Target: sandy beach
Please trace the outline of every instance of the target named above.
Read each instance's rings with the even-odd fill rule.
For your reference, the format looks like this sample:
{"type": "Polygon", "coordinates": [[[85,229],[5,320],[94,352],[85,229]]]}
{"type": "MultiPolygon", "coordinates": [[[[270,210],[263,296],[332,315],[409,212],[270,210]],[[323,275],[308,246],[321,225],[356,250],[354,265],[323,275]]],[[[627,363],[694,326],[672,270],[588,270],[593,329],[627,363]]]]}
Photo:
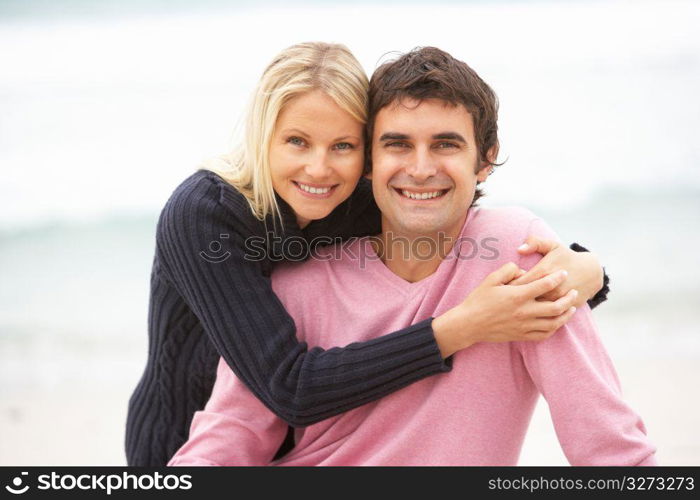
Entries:
{"type": "MultiPolygon", "coordinates": [[[[132,386],[115,385],[99,388],[87,381],[81,385],[11,392],[3,395],[0,405],[0,465],[125,465],[123,450],[123,431],[127,402],[132,386]]],[[[697,394],[697,382],[700,378],[700,365],[697,361],[672,359],[662,360],[627,359],[616,364],[626,399],[643,417],[649,435],[658,448],[657,457],[660,465],[700,465],[700,409],[697,394]]],[[[568,465],[560,448],[545,403],[541,399],[534,416],[521,454],[520,465],[568,465]]]]}

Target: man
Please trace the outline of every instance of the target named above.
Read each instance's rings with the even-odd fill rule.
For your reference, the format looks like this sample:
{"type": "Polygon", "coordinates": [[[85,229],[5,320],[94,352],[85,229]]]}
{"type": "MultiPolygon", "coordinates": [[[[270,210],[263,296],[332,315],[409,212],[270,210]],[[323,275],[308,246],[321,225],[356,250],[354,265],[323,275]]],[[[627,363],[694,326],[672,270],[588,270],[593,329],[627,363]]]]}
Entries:
{"type": "MultiPolygon", "coordinates": [[[[537,256],[520,257],[515,249],[528,233],[549,239],[555,236],[542,220],[523,209],[481,209],[472,205],[480,193],[475,187],[491,173],[498,150],[495,95],[470,67],[436,48],[426,48],[409,53],[377,69],[370,85],[371,175],[374,195],[382,214],[382,232],[378,237],[356,240],[337,260],[331,247],[306,264],[282,266],[273,275],[274,288],[309,344],[325,347],[368,339],[451,309],[469,293],[477,293],[481,284],[499,279],[499,268],[511,261],[528,270],[537,262],[537,256]],[[351,332],[373,332],[361,336],[351,332]]],[[[541,342],[476,344],[453,355],[453,372],[419,382],[380,400],[295,432],[295,448],[275,465],[515,465],[539,394],[546,398],[564,453],[573,465],[654,465],[656,461],[642,421],[621,399],[618,379],[597,334],[588,306],[581,307],[553,337],[541,342]]],[[[174,457],[170,465],[269,465],[288,427],[262,405],[222,362],[212,397],[204,411],[195,415],[189,440],[174,457]]],[[[550,320],[541,319],[543,331],[550,320]]]]}

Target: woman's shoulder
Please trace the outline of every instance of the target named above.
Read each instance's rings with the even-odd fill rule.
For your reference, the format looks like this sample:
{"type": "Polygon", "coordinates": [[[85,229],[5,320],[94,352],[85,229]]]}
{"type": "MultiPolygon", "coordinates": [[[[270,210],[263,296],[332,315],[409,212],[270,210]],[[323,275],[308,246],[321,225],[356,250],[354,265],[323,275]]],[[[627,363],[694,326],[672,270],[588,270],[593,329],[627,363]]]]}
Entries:
{"type": "Polygon", "coordinates": [[[193,173],[178,185],[174,190],[167,203],[171,204],[186,203],[196,203],[209,202],[220,203],[224,201],[231,202],[235,208],[248,207],[245,197],[236,189],[219,175],[212,171],[204,169],[200,169],[193,173]]]}
{"type": "Polygon", "coordinates": [[[161,212],[156,229],[156,248],[161,250],[186,248],[190,252],[208,248],[216,241],[224,241],[230,246],[241,247],[248,237],[266,234],[264,224],[254,216],[244,196],[220,176],[213,172],[205,170],[198,170],[179,184],[172,193],[161,212]]]}
{"type": "Polygon", "coordinates": [[[161,214],[161,219],[167,219],[188,220],[192,223],[210,223],[225,222],[227,226],[233,223],[251,229],[255,229],[262,223],[255,218],[244,195],[219,175],[209,170],[202,169],[196,171],[180,183],[171,194],[161,214]],[[209,219],[204,222],[200,219],[209,219]]]}

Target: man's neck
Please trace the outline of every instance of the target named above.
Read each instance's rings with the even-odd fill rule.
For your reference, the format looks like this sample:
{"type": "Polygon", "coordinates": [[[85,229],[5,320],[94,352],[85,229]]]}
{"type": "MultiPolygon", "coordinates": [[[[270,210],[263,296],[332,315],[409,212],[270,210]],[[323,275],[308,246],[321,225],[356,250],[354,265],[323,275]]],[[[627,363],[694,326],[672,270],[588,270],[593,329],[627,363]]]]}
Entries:
{"type": "Polygon", "coordinates": [[[382,233],[371,240],[375,251],[382,261],[394,274],[411,283],[421,281],[434,273],[444,259],[452,250],[460,234],[467,215],[460,223],[448,231],[420,234],[399,232],[395,230],[387,230],[383,220],[382,227],[382,233]]]}

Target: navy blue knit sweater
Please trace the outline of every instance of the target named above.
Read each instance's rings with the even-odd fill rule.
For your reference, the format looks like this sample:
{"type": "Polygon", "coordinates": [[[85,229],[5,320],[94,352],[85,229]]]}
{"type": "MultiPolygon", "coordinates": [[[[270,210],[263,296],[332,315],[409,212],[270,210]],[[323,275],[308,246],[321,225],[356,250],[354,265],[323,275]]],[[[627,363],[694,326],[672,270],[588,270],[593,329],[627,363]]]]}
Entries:
{"type": "MultiPolygon", "coordinates": [[[[294,322],[272,291],[270,275],[274,261],[304,258],[309,253],[309,242],[319,237],[344,238],[379,233],[381,220],[368,181],[362,180],[353,195],[326,218],[300,229],[290,208],[279,198],[283,225],[269,217],[265,222],[255,219],[244,197],[216,174],[202,170],[189,177],[175,190],[162,211],[156,231],[156,247],[152,270],[149,315],[149,348],[147,366],[129,402],[126,435],[126,452],[128,465],[163,466],[187,438],[193,413],[203,408],[213,388],[219,356],[223,357],[236,374],[269,409],[293,426],[306,426],[373,401],[430,375],[449,371],[450,367],[441,356],[431,328],[431,318],[404,329],[373,340],[332,349],[311,348],[297,340],[294,322]]],[[[607,286],[590,305],[604,301],[607,286]]]]}

